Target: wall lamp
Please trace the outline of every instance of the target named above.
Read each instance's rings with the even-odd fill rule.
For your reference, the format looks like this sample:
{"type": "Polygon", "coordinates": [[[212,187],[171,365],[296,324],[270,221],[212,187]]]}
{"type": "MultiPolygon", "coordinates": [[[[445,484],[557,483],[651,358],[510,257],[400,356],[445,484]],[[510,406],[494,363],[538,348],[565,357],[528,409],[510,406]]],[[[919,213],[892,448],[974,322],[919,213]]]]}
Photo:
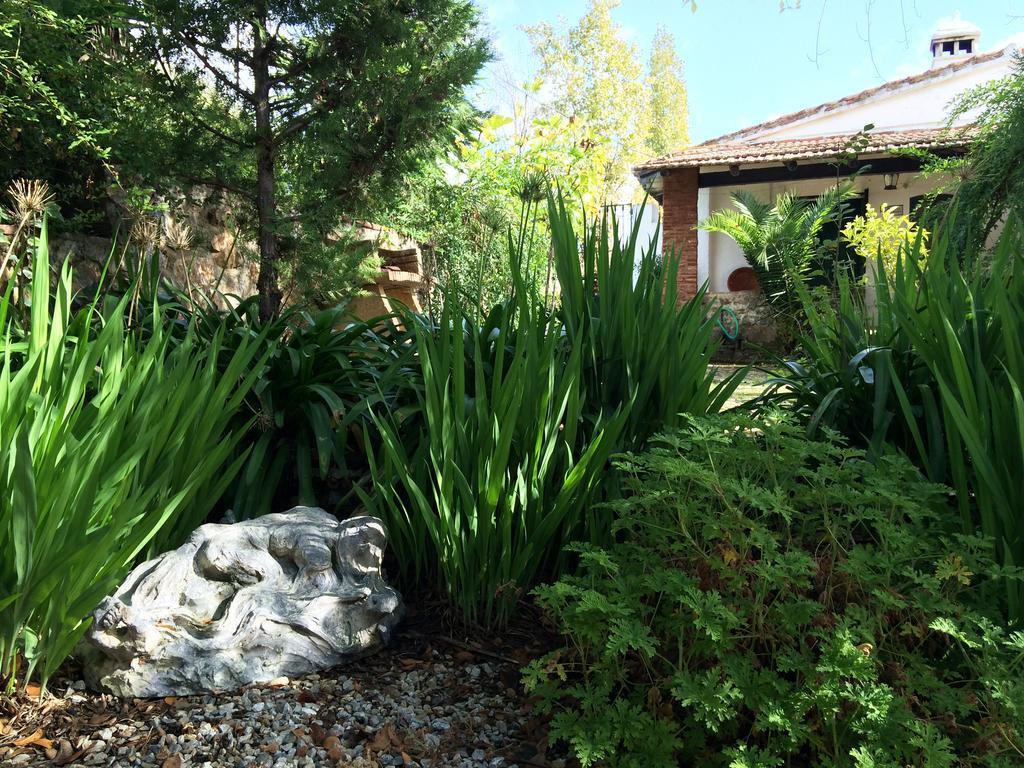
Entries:
{"type": "Polygon", "coordinates": [[[889,191],[897,189],[900,175],[899,173],[885,173],[883,176],[884,189],[889,191]]]}
{"type": "Polygon", "coordinates": [[[740,166],[737,164],[731,164],[729,167],[729,172],[731,176],[736,177],[740,176],[740,166]]]}

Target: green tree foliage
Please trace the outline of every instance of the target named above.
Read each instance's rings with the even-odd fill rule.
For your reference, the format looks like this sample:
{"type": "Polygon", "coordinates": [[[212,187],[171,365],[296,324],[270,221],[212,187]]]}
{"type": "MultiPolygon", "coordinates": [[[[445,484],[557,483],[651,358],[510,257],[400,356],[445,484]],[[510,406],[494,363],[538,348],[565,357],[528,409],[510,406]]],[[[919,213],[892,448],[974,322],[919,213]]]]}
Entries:
{"type": "Polygon", "coordinates": [[[121,43],[126,33],[125,8],[118,0],[85,0],[73,2],[49,2],[42,0],[0,0],[0,187],[20,178],[44,179],[58,194],[62,211],[70,226],[89,229],[102,218],[102,203],[115,176],[112,148],[123,128],[120,119],[135,108],[137,89],[120,87],[131,79],[132,70],[122,55],[121,43]]]}
{"type": "Polygon", "coordinates": [[[359,213],[369,197],[387,195],[395,182],[436,150],[467,112],[462,90],[472,81],[487,56],[486,44],[475,36],[477,10],[465,0],[362,3],[332,0],[309,3],[227,0],[181,3],[176,0],[138,0],[135,9],[141,24],[135,52],[154,59],[152,93],[160,95],[161,120],[171,123],[164,159],[175,159],[165,170],[186,183],[210,185],[237,196],[252,208],[260,259],[261,314],[266,318],[278,312],[281,300],[280,273],[290,259],[300,258],[303,242],[323,244],[343,213],[359,213]]]}
{"type": "MultiPolygon", "coordinates": [[[[513,90],[509,114],[491,116],[479,132],[463,137],[443,168],[427,169],[421,176],[410,179],[399,203],[381,215],[389,224],[433,245],[439,284],[461,291],[470,305],[479,293],[482,312],[507,295],[511,287],[505,241],[509,228],[515,229],[525,201],[534,189],[551,183],[578,200],[573,212],[596,221],[603,205],[639,197],[641,191],[628,170],[634,163],[688,144],[686,93],[681,63],[671,34],[663,29],[655,36],[647,76],[637,47],[629,42],[610,14],[618,3],[599,1],[572,29],[560,30],[549,24],[530,29],[538,62],[537,78],[513,90]]],[[[537,224],[536,251],[529,255],[530,273],[544,291],[552,272],[546,265],[546,224],[542,215],[537,224]]]]}
{"type": "Polygon", "coordinates": [[[922,241],[919,253],[922,258],[927,258],[927,246],[929,231],[920,228],[909,216],[896,213],[892,207],[882,204],[878,210],[869,204],[864,215],[855,217],[843,227],[842,236],[866,264],[873,265],[879,257],[886,272],[892,275],[897,266],[897,261],[920,234],[922,241]]]}
{"type": "Polygon", "coordinates": [[[605,145],[589,137],[580,126],[561,115],[535,114],[528,100],[539,92],[540,83],[529,84],[525,96],[514,104],[512,117],[494,115],[485,120],[477,133],[462,138],[444,165],[430,167],[408,180],[406,193],[396,196],[400,202],[382,215],[390,225],[428,244],[434,256],[434,281],[440,290],[453,293],[467,308],[474,306],[484,315],[494,304],[506,300],[513,286],[507,247],[510,233],[524,233],[523,278],[550,296],[552,272],[548,221],[536,203],[544,198],[550,185],[557,185],[580,202],[575,210],[597,213],[603,182],[593,157],[602,155],[605,145]]]}
{"type": "Polygon", "coordinates": [[[960,533],[941,486],[930,485],[905,459],[890,457],[876,464],[838,442],[807,440],[802,428],[775,415],[760,421],[738,416],[691,420],[684,429],[656,438],[648,452],[621,460],[630,493],[614,505],[616,544],[607,550],[577,545],[579,571],[537,591],[539,602],[565,637],[566,646],[527,666],[525,680],[544,714],[552,714],[551,735],[568,744],[583,766],[766,768],[795,765],[865,768],[872,766],[1009,766],[1019,764],[1024,727],[1024,688],[1021,683],[1024,637],[1003,629],[987,600],[996,568],[990,540],[960,533]]]}
{"type": "Polygon", "coordinates": [[[956,166],[963,171],[954,187],[954,198],[946,213],[953,226],[951,233],[960,247],[982,244],[1009,213],[1024,220],[1024,167],[1020,161],[1024,156],[1024,57],[1018,55],[1013,73],[969,92],[958,102],[951,116],[951,122],[965,115],[973,115],[978,134],[972,142],[968,156],[956,166]]]}
{"type": "Polygon", "coordinates": [[[688,105],[687,94],[683,73],[683,63],[677,52],[675,38],[667,28],[659,27],[652,44],[648,67],[647,85],[649,120],[645,148],[651,156],[659,156],[684,148],[690,143],[688,121],[688,105]]]}

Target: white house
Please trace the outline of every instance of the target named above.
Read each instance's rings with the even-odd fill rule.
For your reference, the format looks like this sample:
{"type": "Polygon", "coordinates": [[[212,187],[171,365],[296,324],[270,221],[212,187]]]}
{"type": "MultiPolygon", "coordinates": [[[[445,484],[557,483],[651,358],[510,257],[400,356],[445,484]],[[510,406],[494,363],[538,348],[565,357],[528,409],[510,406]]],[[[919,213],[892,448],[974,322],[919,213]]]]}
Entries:
{"type": "Polygon", "coordinates": [[[727,134],[653,160],[634,169],[637,176],[662,206],[663,248],[676,250],[681,259],[677,280],[682,298],[694,296],[698,287],[708,281],[709,290],[729,302],[729,292],[752,288],[752,275],[738,246],[727,236],[695,230],[697,224],[713,210],[729,206],[731,193],[742,187],[766,201],[789,189],[801,196],[815,196],[841,177],[863,168],[855,183],[861,195],[854,206],[888,204],[909,213],[937,181],[921,177],[919,161],[893,152],[906,147],[925,148],[938,154],[963,153],[969,137],[969,117],[953,130],[947,130],[950,102],[968,89],[1011,73],[1017,45],[986,52],[979,51],[980,30],[957,16],[942,23],[933,34],[930,48],[931,66],[924,72],[727,134]],[[866,135],[855,160],[844,164],[839,157],[868,123],[874,126],[866,135]]]}

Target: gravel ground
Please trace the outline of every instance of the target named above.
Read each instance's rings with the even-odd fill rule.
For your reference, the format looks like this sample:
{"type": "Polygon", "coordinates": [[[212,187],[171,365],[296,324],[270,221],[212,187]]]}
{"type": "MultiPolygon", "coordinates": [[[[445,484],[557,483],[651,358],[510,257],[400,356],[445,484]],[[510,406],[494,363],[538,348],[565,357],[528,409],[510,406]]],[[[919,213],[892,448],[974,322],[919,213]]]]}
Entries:
{"type": "Polygon", "coordinates": [[[84,765],[135,768],[208,768],[254,766],[312,768],[322,766],[456,768],[511,768],[515,766],[565,766],[565,761],[547,756],[543,724],[532,717],[519,685],[519,668],[525,659],[522,648],[512,658],[472,645],[405,638],[389,649],[336,670],[295,680],[280,679],[262,687],[251,687],[235,693],[126,702],[85,691],[82,682],[62,679],[51,685],[52,694],[39,703],[23,698],[0,700],[0,766],[84,765]]]}

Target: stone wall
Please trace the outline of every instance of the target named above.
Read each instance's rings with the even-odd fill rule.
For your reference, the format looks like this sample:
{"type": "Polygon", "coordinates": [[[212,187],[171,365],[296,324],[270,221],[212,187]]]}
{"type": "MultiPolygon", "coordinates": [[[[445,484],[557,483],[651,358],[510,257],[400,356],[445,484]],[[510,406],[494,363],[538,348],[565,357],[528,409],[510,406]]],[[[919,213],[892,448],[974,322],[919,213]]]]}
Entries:
{"type": "MultiPolygon", "coordinates": [[[[222,231],[196,241],[208,248],[196,248],[185,251],[163,248],[160,254],[161,274],[181,290],[194,295],[207,295],[222,309],[256,293],[259,267],[255,258],[239,252],[240,246],[228,232],[222,231]]],[[[427,281],[423,273],[423,260],[419,244],[395,232],[364,223],[353,225],[359,241],[374,243],[383,264],[375,283],[364,286],[364,295],[356,297],[350,305],[354,315],[365,318],[375,317],[394,311],[397,302],[416,311],[422,311],[422,294],[427,288],[427,281]]],[[[70,256],[75,266],[75,289],[83,289],[95,286],[114,246],[110,239],[76,234],[63,234],[51,238],[51,257],[57,264],[70,256]]],[[[114,256],[115,263],[121,254],[114,256]]]]}
{"type": "MultiPolygon", "coordinates": [[[[196,249],[185,251],[165,249],[160,254],[160,273],[181,290],[209,296],[222,308],[237,302],[237,297],[246,297],[255,294],[258,265],[255,261],[232,257],[229,253],[196,249]]],[[[79,289],[95,285],[114,245],[110,239],[76,234],[63,234],[51,238],[51,257],[57,264],[70,256],[75,267],[75,287],[79,289]]],[[[121,252],[114,254],[113,262],[117,262],[121,252]]]]}
{"type": "MultiPolygon", "coordinates": [[[[773,319],[772,311],[764,299],[761,290],[752,290],[715,293],[711,291],[705,295],[704,301],[706,306],[715,311],[723,306],[731,309],[736,315],[739,321],[740,344],[736,344],[724,338],[723,350],[721,354],[748,357],[758,357],[758,348],[778,349],[781,340],[773,319]]],[[[716,328],[716,333],[721,337],[721,330],[716,328]]]]}

